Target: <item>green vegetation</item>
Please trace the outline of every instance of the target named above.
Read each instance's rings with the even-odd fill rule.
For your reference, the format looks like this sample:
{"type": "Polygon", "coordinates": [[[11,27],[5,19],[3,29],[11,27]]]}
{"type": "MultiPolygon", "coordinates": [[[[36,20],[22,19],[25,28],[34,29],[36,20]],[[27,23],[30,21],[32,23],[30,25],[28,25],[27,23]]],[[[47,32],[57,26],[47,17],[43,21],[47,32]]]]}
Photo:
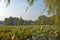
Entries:
{"type": "Polygon", "coordinates": [[[51,15],[51,13],[56,15],[55,19],[56,17],[55,21],[55,25],[60,26],[60,20],[59,22],[60,18],[60,0],[48,0],[50,1],[46,0],[45,1],[47,9],[48,7],[48,11],[51,15]]]}
{"type": "Polygon", "coordinates": [[[55,16],[48,17],[43,15],[41,17],[40,15],[36,21],[29,20],[25,20],[21,17],[22,18],[13,17],[5,18],[4,23],[2,24],[7,25],[16,25],[14,26],[21,25],[55,25],[55,16]]]}
{"type": "Polygon", "coordinates": [[[41,16],[40,17],[39,15],[38,20],[36,20],[35,24],[40,25],[55,25],[55,16],[48,17],[43,15],[41,16]]]}
{"type": "Polygon", "coordinates": [[[15,26],[20,25],[33,25],[34,23],[34,21],[30,20],[26,20],[22,19],[22,16],[21,18],[15,17],[8,17],[10,18],[5,18],[3,25],[17,25],[15,26]]]}
{"type": "Polygon", "coordinates": [[[30,20],[25,20],[21,17],[22,18],[14,17],[5,18],[4,21],[0,21],[0,25],[11,25],[9,26],[13,25],[11,26],[16,25],[14,26],[23,25],[55,25],[55,16],[48,17],[43,15],[41,16],[39,16],[37,20],[34,21],[30,20]]]}
{"type": "Polygon", "coordinates": [[[12,40],[10,39],[15,40],[28,40],[26,39],[34,40],[38,38],[38,39],[43,37],[46,38],[51,37],[55,39],[53,40],[56,40],[59,34],[59,31],[60,29],[55,26],[51,25],[25,25],[23,26],[1,26],[0,29],[0,40],[12,40]]]}

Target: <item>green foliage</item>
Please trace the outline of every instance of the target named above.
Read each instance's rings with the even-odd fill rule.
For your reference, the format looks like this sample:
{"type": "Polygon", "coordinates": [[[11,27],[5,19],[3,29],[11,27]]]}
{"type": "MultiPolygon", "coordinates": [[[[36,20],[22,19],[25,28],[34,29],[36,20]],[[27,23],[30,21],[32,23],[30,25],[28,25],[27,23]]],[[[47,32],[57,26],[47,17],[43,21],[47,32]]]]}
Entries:
{"type": "Polygon", "coordinates": [[[59,23],[60,25],[60,20],[59,22],[60,18],[60,0],[45,0],[46,6],[48,8],[48,12],[51,13],[56,14],[55,24],[58,26],[60,26],[59,23]]]}
{"type": "Polygon", "coordinates": [[[54,17],[56,16],[48,17],[47,17],[43,15],[41,16],[39,16],[37,21],[36,19],[36,24],[41,25],[54,25],[55,23],[54,19],[55,21],[54,17]]]}
{"type": "MultiPolygon", "coordinates": [[[[21,25],[55,25],[55,15],[50,17],[48,17],[44,15],[41,16],[40,15],[36,21],[29,20],[25,20],[21,18],[16,17],[12,17],[6,18],[5,19],[3,22],[3,25],[11,25],[9,26],[16,25],[14,26],[21,25]]],[[[2,23],[1,22],[1,24],[2,24],[2,23]]]]}
{"type": "Polygon", "coordinates": [[[31,6],[32,6],[35,0],[27,0],[30,7],[31,6]]]}
{"type": "Polygon", "coordinates": [[[19,18],[14,17],[13,19],[13,17],[5,18],[4,23],[6,25],[35,25],[33,24],[40,25],[54,25],[55,23],[55,15],[50,17],[47,17],[43,15],[41,17],[40,15],[36,21],[29,20],[25,20],[21,18],[23,17],[19,18]]]}
{"type": "Polygon", "coordinates": [[[30,20],[26,20],[22,19],[22,16],[21,18],[13,17],[8,17],[10,18],[5,18],[4,23],[6,25],[33,25],[34,23],[34,21],[30,20]]]}
{"type": "Polygon", "coordinates": [[[17,40],[21,40],[34,39],[41,37],[46,37],[44,38],[51,37],[55,39],[56,39],[60,32],[59,31],[60,29],[58,27],[49,25],[27,25],[25,26],[6,26],[0,27],[0,38],[2,39],[6,39],[6,40],[10,39],[8,40],[12,39],[13,36],[14,40],[16,39],[17,40]],[[2,30],[3,28],[3,32],[2,30]],[[59,29],[59,30],[58,31],[58,29],[59,29]],[[11,31],[8,31],[9,30],[11,31]]]}
{"type": "Polygon", "coordinates": [[[6,4],[7,7],[9,5],[11,0],[5,0],[6,4]]]}
{"type": "MultiPolygon", "coordinates": [[[[30,7],[31,6],[32,6],[35,0],[27,0],[27,1],[30,7]]],[[[5,0],[5,1],[8,7],[8,5],[9,5],[11,0],[5,0]]]]}

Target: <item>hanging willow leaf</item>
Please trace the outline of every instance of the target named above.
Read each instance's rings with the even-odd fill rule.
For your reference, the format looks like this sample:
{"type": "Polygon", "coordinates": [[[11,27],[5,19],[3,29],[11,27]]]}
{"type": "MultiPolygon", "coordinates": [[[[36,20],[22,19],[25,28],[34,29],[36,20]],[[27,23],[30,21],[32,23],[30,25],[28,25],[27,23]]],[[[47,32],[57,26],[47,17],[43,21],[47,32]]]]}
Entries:
{"type": "Polygon", "coordinates": [[[10,4],[10,0],[7,0],[7,3],[10,4]]]}
{"type": "Polygon", "coordinates": [[[60,0],[45,0],[46,7],[48,8],[48,13],[50,13],[54,14],[55,12],[56,15],[55,24],[60,27],[60,20],[59,22],[60,18],[60,0]]]}
{"type": "Polygon", "coordinates": [[[35,0],[31,0],[31,5],[33,5],[34,1],[35,0]]]}
{"type": "Polygon", "coordinates": [[[27,0],[27,1],[30,7],[31,6],[32,6],[34,2],[34,0],[27,0]]]}
{"type": "Polygon", "coordinates": [[[26,9],[26,14],[29,8],[28,6],[26,9]]]}
{"type": "Polygon", "coordinates": [[[6,5],[7,7],[10,3],[10,0],[5,0],[6,3],[7,1],[6,5]]]}

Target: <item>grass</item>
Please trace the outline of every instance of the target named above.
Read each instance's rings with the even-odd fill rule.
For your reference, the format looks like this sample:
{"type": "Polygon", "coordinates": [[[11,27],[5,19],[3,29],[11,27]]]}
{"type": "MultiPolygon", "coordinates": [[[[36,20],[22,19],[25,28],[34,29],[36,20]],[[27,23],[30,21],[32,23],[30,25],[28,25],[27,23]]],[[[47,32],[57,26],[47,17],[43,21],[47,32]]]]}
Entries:
{"type": "Polygon", "coordinates": [[[3,40],[1,39],[6,40],[11,40],[9,39],[16,40],[21,40],[34,39],[41,37],[48,38],[46,37],[51,37],[56,39],[59,33],[59,29],[60,30],[57,26],[51,25],[26,25],[22,26],[1,26],[0,29],[0,39],[3,40]]]}

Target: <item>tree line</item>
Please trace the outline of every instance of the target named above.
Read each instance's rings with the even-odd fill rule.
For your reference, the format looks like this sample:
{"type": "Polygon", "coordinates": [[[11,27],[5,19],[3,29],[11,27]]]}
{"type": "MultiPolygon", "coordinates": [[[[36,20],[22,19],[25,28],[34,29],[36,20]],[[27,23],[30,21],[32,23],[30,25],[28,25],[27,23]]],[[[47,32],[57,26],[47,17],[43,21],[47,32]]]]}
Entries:
{"type": "Polygon", "coordinates": [[[44,15],[41,16],[40,17],[39,15],[38,20],[35,21],[35,24],[40,25],[55,25],[55,15],[50,17],[48,17],[44,15]]]}
{"type": "Polygon", "coordinates": [[[4,25],[30,25],[34,24],[34,21],[30,20],[26,20],[22,19],[22,17],[19,18],[15,17],[8,17],[10,18],[5,18],[4,23],[4,25]]]}
{"type": "MultiPolygon", "coordinates": [[[[3,22],[2,23],[4,25],[54,25],[55,23],[55,16],[48,17],[44,15],[40,16],[39,16],[37,20],[34,21],[30,20],[24,20],[21,16],[20,18],[16,17],[13,17],[5,18],[3,22]]],[[[1,21],[0,23],[1,24],[1,21]]]]}

